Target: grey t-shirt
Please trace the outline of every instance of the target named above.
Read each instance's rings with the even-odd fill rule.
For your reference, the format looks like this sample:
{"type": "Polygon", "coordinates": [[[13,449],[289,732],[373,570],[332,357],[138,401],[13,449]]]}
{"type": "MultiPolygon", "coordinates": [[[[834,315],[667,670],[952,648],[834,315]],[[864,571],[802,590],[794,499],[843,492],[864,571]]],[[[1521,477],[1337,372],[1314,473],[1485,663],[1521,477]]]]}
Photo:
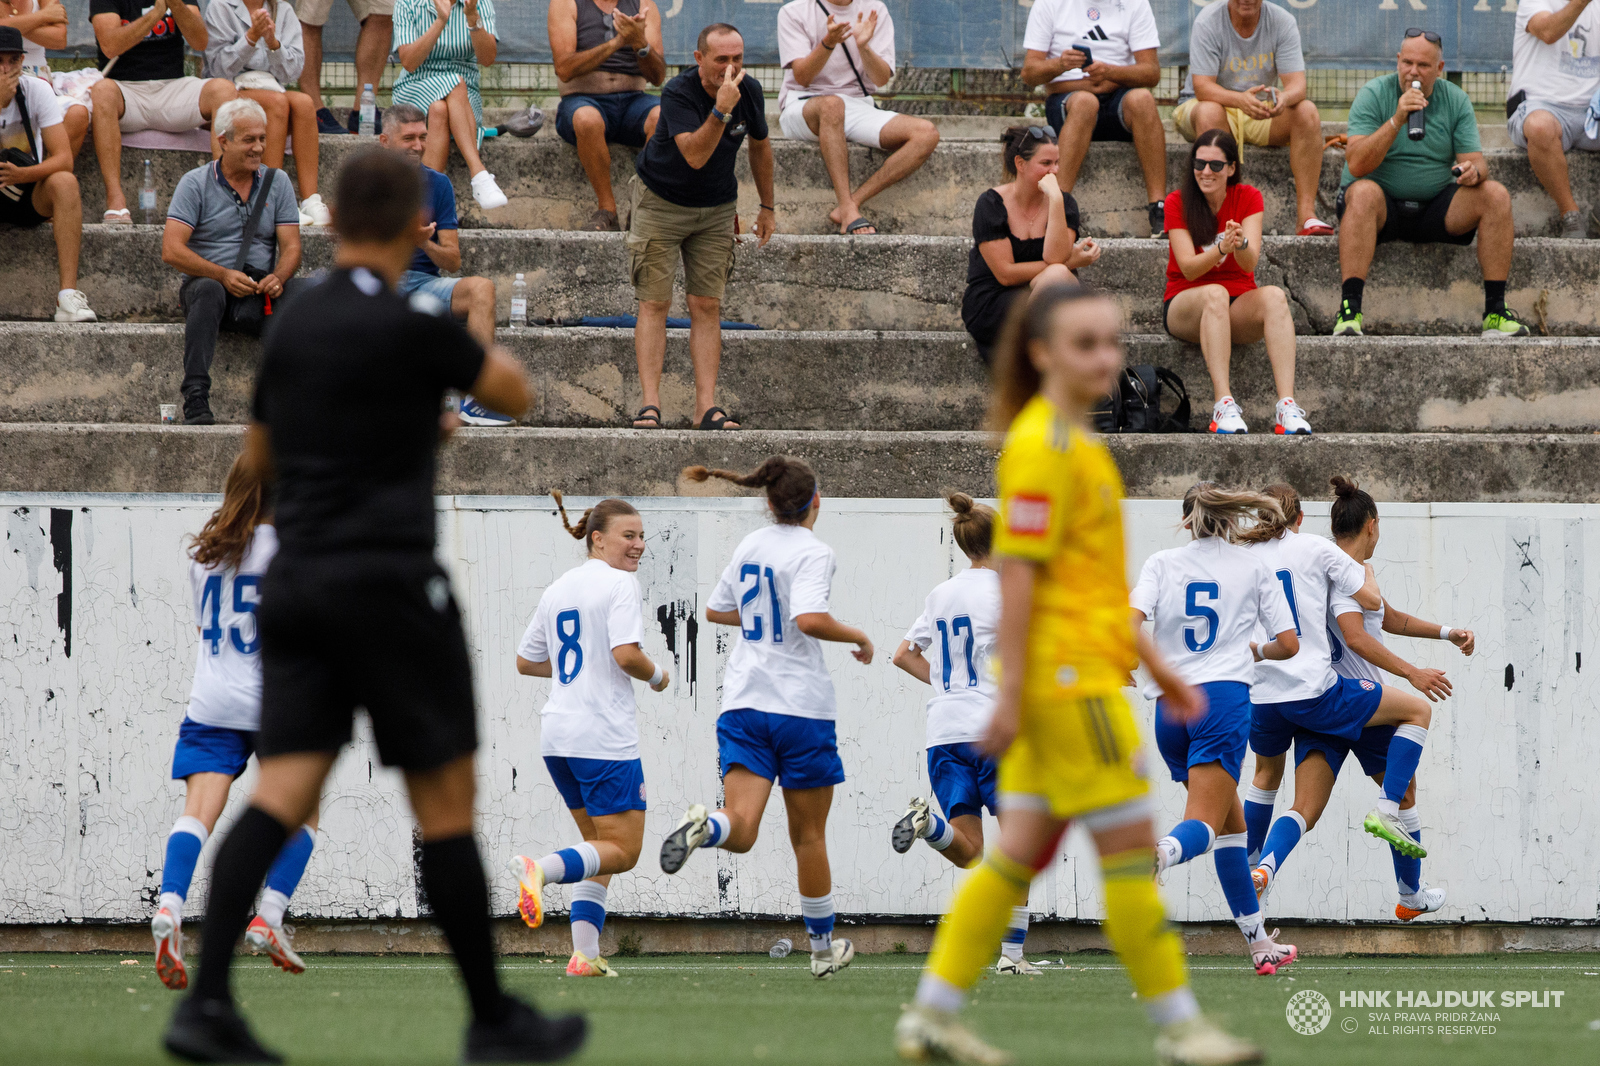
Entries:
{"type": "Polygon", "coordinates": [[[1263,3],[1255,34],[1249,39],[1241,38],[1232,25],[1226,0],[1216,0],[1197,14],[1191,27],[1189,76],[1180,95],[1180,101],[1194,96],[1194,74],[1215,77],[1220,88],[1239,93],[1256,85],[1274,86],[1282,74],[1306,71],[1297,21],[1289,11],[1271,2],[1263,3]]]}
{"type": "MultiPolygon", "coordinates": [[[[184,223],[193,229],[187,246],[206,260],[229,269],[234,268],[250,207],[222,177],[219,162],[211,162],[189,171],[180,179],[169,204],[167,217],[184,223]]],[[[275,179],[266,193],[270,198],[260,217],[247,260],[248,265],[270,272],[276,260],[276,225],[299,225],[299,216],[291,181],[286,174],[260,166],[252,185],[251,200],[261,194],[260,186],[264,176],[270,174],[275,179]]]]}

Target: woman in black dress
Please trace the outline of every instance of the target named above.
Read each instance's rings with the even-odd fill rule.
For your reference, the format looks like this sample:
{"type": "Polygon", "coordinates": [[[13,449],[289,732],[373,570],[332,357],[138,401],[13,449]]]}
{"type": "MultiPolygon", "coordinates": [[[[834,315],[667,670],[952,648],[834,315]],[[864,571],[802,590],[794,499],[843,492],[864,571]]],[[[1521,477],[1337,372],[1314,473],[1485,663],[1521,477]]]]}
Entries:
{"type": "Polygon", "coordinates": [[[970,253],[967,284],[962,306],[963,324],[976,343],[980,357],[987,363],[1012,298],[1020,291],[1061,283],[1077,283],[1075,272],[1099,259],[1100,248],[1091,238],[1078,241],[1079,213],[1075,199],[1057,184],[1059,153],[1054,133],[1046,126],[1018,126],[1009,128],[1002,137],[1004,171],[1013,180],[984,192],[977,201],[973,222],[974,245],[970,253]]]}

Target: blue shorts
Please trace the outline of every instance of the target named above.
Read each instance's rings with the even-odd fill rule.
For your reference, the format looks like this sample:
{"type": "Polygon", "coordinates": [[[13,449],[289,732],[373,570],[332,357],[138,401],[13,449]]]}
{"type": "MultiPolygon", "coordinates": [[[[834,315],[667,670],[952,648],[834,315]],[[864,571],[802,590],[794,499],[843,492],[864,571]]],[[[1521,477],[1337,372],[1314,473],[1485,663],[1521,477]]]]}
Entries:
{"type": "Polygon", "coordinates": [[[1341,737],[1304,731],[1297,732],[1294,739],[1295,761],[1297,766],[1313,751],[1321,751],[1336,777],[1347,755],[1353,752],[1357,757],[1363,773],[1370,778],[1385,773],[1389,743],[1395,732],[1394,725],[1363,728],[1360,738],[1353,743],[1341,737]]]}
{"type": "Polygon", "coordinates": [[[556,117],[556,130],[561,139],[571,145],[576,145],[576,137],[573,125],[573,114],[582,107],[592,107],[598,110],[605,122],[605,140],[609,143],[617,143],[637,148],[645,144],[644,128],[651,111],[660,106],[660,96],[638,91],[625,91],[605,94],[575,94],[561,97],[556,117]]]}
{"type": "Polygon", "coordinates": [[[1250,746],[1258,755],[1275,756],[1286,752],[1298,731],[1328,734],[1355,743],[1377,709],[1382,697],[1382,686],[1372,681],[1340,677],[1336,683],[1320,696],[1312,699],[1253,705],[1250,746]]]}
{"type": "Polygon", "coordinates": [[[397,293],[406,296],[419,292],[438,300],[444,309],[439,314],[444,315],[450,311],[454,288],[462,279],[458,277],[447,277],[409,269],[402,273],[397,285],[397,293]]]}
{"type": "Polygon", "coordinates": [[[1206,682],[1198,686],[1208,698],[1208,711],[1199,721],[1184,723],[1169,720],[1165,710],[1165,700],[1158,700],[1155,727],[1157,746],[1168,766],[1173,780],[1179,782],[1188,781],[1190,767],[1218,761],[1234,780],[1238,781],[1252,721],[1249,686],[1240,682],[1206,682]]]}
{"type": "Polygon", "coordinates": [[[201,724],[185,717],[180,726],[180,731],[174,754],[172,775],[173,780],[182,780],[195,773],[207,772],[220,773],[236,777],[244,771],[248,760],[255,748],[256,732],[201,724]]]}
{"type": "Polygon", "coordinates": [[[717,731],[721,772],[725,775],[736,765],[789,789],[809,789],[841,784],[845,778],[837,747],[835,722],[745,709],[722,712],[718,720],[717,731]]]}
{"type": "Polygon", "coordinates": [[[569,810],[584,809],[590,817],[610,815],[633,810],[646,810],[646,790],[640,760],[607,760],[571,757],[545,756],[544,761],[558,790],[569,810]]]}
{"type": "Polygon", "coordinates": [[[932,790],[945,817],[949,819],[965,815],[980,815],[984,808],[997,815],[997,762],[983,755],[972,743],[930,746],[927,750],[929,777],[932,790]]]}

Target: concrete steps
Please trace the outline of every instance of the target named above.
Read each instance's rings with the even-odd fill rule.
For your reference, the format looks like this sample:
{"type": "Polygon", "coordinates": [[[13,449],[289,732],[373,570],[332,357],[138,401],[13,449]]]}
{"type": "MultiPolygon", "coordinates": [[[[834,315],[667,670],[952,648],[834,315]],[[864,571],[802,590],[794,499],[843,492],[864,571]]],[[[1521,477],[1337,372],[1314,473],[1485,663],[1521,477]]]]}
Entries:
{"type": "MultiPolygon", "coordinates": [[[[723,316],[773,329],[850,330],[958,330],[970,239],[951,237],[859,237],[778,235],[764,248],[741,243],[723,316]]],[[[633,313],[634,305],[622,235],[543,231],[467,230],[462,233],[464,269],[493,278],[499,289],[501,323],[507,320],[512,275],[524,271],[530,287],[530,314],[552,318],[633,313]]],[[[1365,304],[1368,328],[1378,334],[1476,336],[1482,325],[1481,279],[1473,247],[1394,245],[1380,247],[1370,275],[1365,304]]],[[[85,226],[80,287],[104,320],[176,320],[180,275],[159,262],[159,228],[85,226]]],[[[1521,239],[1507,291],[1510,304],[1551,335],[1582,335],[1600,332],[1600,244],[1544,238],[1521,239]]],[[[1328,333],[1340,298],[1336,238],[1272,237],[1265,241],[1265,259],[1256,275],[1262,284],[1281,284],[1291,297],[1301,335],[1328,333]]],[[[1108,240],[1100,262],[1083,272],[1084,282],[1118,298],[1135,332],[1160,332],[1167,246],[1163,240],[1108,240]]],[[[8,272],[0,293],[0,318],[41,318],[54,306],[55,274],[42,266],[23,274],[8,272]]],[[[7,234],[7,250],[17,262],[47,264],[55,261],[51,235],[44,228],[7,234]]],[[[305,271],[330,264],[334,239],[314,230],[306,237],[305,271]]]]}
{"type": "MultiPolygon", "coordinates": [[[[437,491],[441,494],[542,494],[555,487],[572,494],[707,495],[707,488],[681,481],[682,466],[699,463],[735,468],[752,467],[768,454],[790,451],[815,464],[830,496],[925,498],[952,487],[982,495],[992,493],[993,439],[986,434],[947,432],[745,431],[716,434],[682,430],[522,429],[465,429],[440,452],[437,491]]],[[[1590,502],[1600,496],[1600,435],[1326,434],[1294,441],[1262,435],[1239,439],[1178,435],[1111,438],[1110,443],[1131,497],[1173,498],[1201,477],[1238,485],[1287,480],[1307,491],[1320,491],[1332,472],[1351,474],[1383,501],[1529,501],[1590,502]]],[[[184,427],[0,423],[0,491],[216,492],[240,445],[242,426],[184,427]]]]}
{"type": "MultiPolygon", "coordinates": [[[[1600,426],[1600,338],[1548,338],[1508,341],[1426,338],[1336,338],[1317,336],[1299,340],[1296,395],[1320,433],[1457,431],[1472,432],[1585,432],[1600,426]]],[[[718,401],[751,426],[769,430],[971,430],[980,428],[989,394],[986,372],[965,334],[946,332],[727,331],[718,401]]],[[[161,403],[179,400],[182,325],[0,323],[0,422],[154,423],[161,403]]],[[[527,421],[536,426],[580,428],[625,425],[640,400],[630,329],[500,329],[499,340],[521,359],[539,394],[539,404],[527,421]]],[[[213,370],[213,409],[224,422],[246,421],[259,348],[253,340],[225,334],[213,370]]],[[[1172,367],[1190,388],[1196,426],[1204,424],[1214,398],[1199,350],[1164,335],[1139,334],[1128,337],[1129,361],[1172,367]]],[[[1257,433],[1270,432],[1275,390],[1263,348],[1257,344],[1235,354],[1231,385],[1257,433]]],[[[671,331],[662,394],[669,426],[686,425],[693,403],[686,331],[671,331]]]]}
{"type": "MultiPolygon", "coordinates": [[[[559,140],[552,128],[527,141],[501,137],[486,143],[482,156],[510,201],[507,207],[485,214],[473,202],[466,170],[454,152],[449,167],[464,228],[574,229],[585,224],[594,208],[593,195],[572,148],[559,140]]],[[[866,212],[890,233],[970,237],[973,206],[980,192],[1002,181],[999,146],[995,140],[950,140],[916,173],[869,203],[866,212]]],[[[1144,185],[1131,144],[1100,143],[1090,151],[1075,190],[1086,232],[1099,236],[1149,236],[1144,185]]],[[[820,155],[813,144],[775,139],[777,203],[780,227],[788,233],[834,233],[837,229],[826,217],[836,204],[820,155]]],[[[1485,152],[1492,172],[1512,192],[1519,236],[1553,235],[1557,219],[1554,204],[1534,179],[1523,151],[1505,146],[1485,152]]],[[[1267,193],[1266,232],[1293,235],[1297,225],[1287,148],[1248,148],[1244,157],[1245,180],[1267,193]]],[[[163,212],[180,175],[210,158],[204,153],[126,150],[123,156],[123,188],[132,203],[142,182],[142,162],[149,157],[156,172],[159,210],[163,212]]],[[[343,157],[363,144],[358,138],[333,136],[319,142],[319,182],[325,199],[333,200],[334,176],[343,157]]],[[[76,162],[87,220],[99,220],[104,210],[104,187],[92,149],[85,149],[76,162]]],[[[1320,217],[1332,222],[1343,157],[1341,149],[1324,153],[1319,196],[1320,217]]],[[[1567,156],[1573,187],[1580,195],[1600,184],[1600,156],[1575,151],[1567,156]]],[[[1187,162],[1189,146],[1180,141],[1167,145],[1167,189],[1177,189],[1187,162]]],[[[613,145],[612,181],[620,196],[633,174],[633,150],[613,145]]],[[[850,165],[856,182],[882,163],[884,152],[853,146],[850,165]]],[[[753,220],[758,202],[744,155],[740,155],[741,216],[753,220]]]]}

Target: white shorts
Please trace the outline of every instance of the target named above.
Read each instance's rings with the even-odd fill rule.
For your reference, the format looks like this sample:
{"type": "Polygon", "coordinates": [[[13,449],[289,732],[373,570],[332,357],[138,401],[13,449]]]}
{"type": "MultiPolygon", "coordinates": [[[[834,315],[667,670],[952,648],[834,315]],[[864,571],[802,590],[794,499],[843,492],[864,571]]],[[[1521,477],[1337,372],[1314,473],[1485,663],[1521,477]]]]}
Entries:
{"type": "Polygon", "coordinates": [[[1530,97],[1523,102],[1507,121],[1509,137],[1518,148],[1526,149],[1527,143],[1524,128],[1526,120],[1533,111],[1541,110],[1549,112],[1559,121],[1562,131],[1562,148],[1564,152],[1571,151],[1575,148],[1591,151],[1600,150],[1600,139],[1586,137],[1585,126],[1586,106],[1554,103],[1530,97]]]}
{"type": "MultiPolygon", "coordinates": [[[[322,26],[326,24],[331,14],[332,0],[295,0],[294,5],[298,19],[303,25],[322,26]]],[[[392,17],[394,0],[348,0],[349,6],[358,24],[363,22],[371,15],[392,17]]]]}
{"type": "Polygon", "coordinates": [[[201,112],[200,97],[206,81],[195,76],[174,79],[146,81],[115,81],[123,97],[124,111],[119,123],[120,132],[129,133],[150,130],[172,133],[183,133],[200,127],[206,122],[201,112]]]}
{"type": "MultiPolygon", "coordinates": [[[[844,131],[847,141],[881,149],[881,134],[887,124],[900,115],[896,112],[877,108],[873,100],[867,97],[839,95],[845,106],[844,131]]],[[[796,95],[789,99],[780,116],[780,128],[787,139],[816,142],[820,139],[809,127],[803,114],[804,103],[817,97],[796,95]]]]}

